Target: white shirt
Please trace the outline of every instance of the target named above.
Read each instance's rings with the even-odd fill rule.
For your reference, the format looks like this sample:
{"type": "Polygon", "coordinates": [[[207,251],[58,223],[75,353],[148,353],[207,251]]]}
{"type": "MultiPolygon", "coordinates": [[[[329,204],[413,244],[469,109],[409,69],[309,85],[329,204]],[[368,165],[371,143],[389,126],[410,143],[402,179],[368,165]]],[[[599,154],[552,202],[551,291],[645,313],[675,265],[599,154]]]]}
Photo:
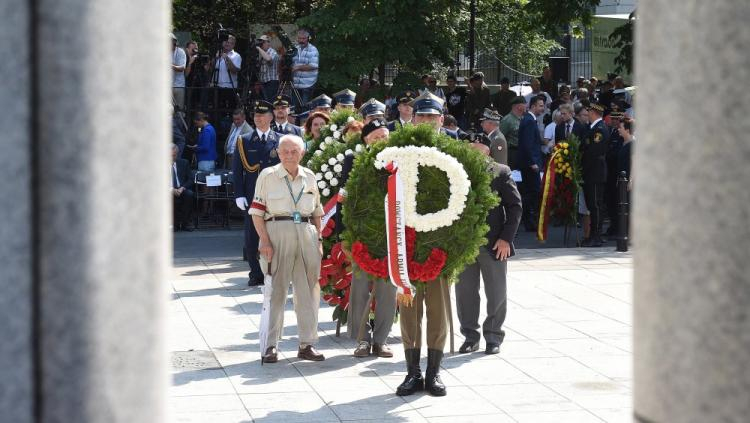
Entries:
{"type": "Polygon", "coordinates": [[[274,121],[275,125],[278,127],[280,132],[285,132],[286,130],[287,121],[285,121],[282,123],[281,123],[274,121]]]}
{"type": "Polygon", "coordinates": [[[556,123],[553,121],[545,127],[543,137],[546,143],[546,144],[542,146],[542,151],[546,154],[550,153],[551,150],[554,145],[556,123]]]}
{"type": "Polygon", "coordinates": [[[243,125],[238,126],[232,125],[232,129],[230,133],[229,137],[227,141],[227,149],[226,154],[233,154],[235,150],[236,146],[237,139],[240,134],[240,130],[243,125]]]}
{"type": "MultiPolygon", "coordinates": [[[[215,68],[218,69],[218,87],[227,88],[238,88],[238,74],[232,74],[230,81],[227,65],[224,60],[220,56],[216,64],[215,68]]],[[[242,60],[240,55],[233,50],[226,54],[236,68],[240,69],[242,60]]]]}
{"type": "Polygon", "coordinates": [[[269,134],[272,132],[270,128],[265,132],[261,132],[260,130],[256,129],[256,131],[258,135],[259,138],[263,140],[263,139],[268,140],[269,134]]]}
{"type": "MultiPolygon", "coordinates": [[[[173,52],[173,56],[172,65],[178,66],[183,68],[186,66],[187,60],[185,51],[176,46],[173,52]]],[[[173,71],[173,87],[184,88],[185,86],[185,79],[184,68],[183,71],[173,71]]]]}
{"type": "Polygon", "coordinates": [[[172,170],[173,172],[173,179],[170,184],[171,185],[175,183],[176,181],[177,188],[175,188],[172,186],[170,186],[171,189],[175,189],[179,188],[181,185],[177,171],[176,162],[173,162],[172,170]]]}

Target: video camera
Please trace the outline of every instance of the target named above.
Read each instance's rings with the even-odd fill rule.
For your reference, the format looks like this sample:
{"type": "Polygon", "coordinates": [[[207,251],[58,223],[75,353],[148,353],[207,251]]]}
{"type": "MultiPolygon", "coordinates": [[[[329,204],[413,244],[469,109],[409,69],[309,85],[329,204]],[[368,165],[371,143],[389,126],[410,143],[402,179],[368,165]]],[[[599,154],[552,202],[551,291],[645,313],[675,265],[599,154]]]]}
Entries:
{"type": "Polygon", "coordinates": [[[227,41],[230,35],[234,36],[234,32],[233,29],[229,28],[224,28],[222,24],[219,23],[219,28],[217,31],[217,41],[218,43],[222,43],[225,41],[227,41]]]}
{"type": "Polygon", "coordinates": [[[291,81],[292,77],[291,70],[293,65],[294,59],[297,54],[297,47],[292,42],[288,35],[281,26],[275,26],[274,28],[285,50],[282,59],[282,71],[280,76],[280,80],[285,81],[291,81]]]}
{"type": "Polygon", "coordinates": [[[482,132],[478,132],[468,131],[470,132],[460,133],[459,135],[459,139],[470,143],[481,143],[485,145],[490,146],[491,142],[487,135],[482,132]]]}

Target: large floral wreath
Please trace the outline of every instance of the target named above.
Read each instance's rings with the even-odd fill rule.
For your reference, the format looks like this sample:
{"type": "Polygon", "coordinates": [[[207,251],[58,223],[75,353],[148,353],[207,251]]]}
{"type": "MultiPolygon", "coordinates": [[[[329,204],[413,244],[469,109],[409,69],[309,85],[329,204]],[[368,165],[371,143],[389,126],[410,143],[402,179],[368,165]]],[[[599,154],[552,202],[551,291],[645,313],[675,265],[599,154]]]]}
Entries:
{"type": "Polygon", "coordinates": [[[352,248],[353,259],[363,270],[377,278],[388,279],[386,231],[384,204],[389,173],[383,166],[392,160],[398,163],[399,171],[409,172],[418,168],[417,174],[407,179],[418,181],[414,187],[404,182],[405,198],[416,198],[416,204],[406,205],[406,249],[408,275],[413,282],[429,282],[437,279],[453,280],[464,267],[474,261],[481,245],[486,243],[485,235],[488,229],[485,222],[488,211],[498,203],[498,198],[490,189],[491,175],[487,171],[486,157],[463,143],[438,134],[428,125],[406,126],[390,135],[389,143],[377,143],[357,158],[346,186],[347,198],[343,216],[346,229],[343,237],[352,248]],[[438,162],[447,172],[435,166],[438,162]]]}
{"type": "Polygon", "coordinates": [[[309,162],[315,155],[321,155],[324,150],[334,143],[348,143],[343,134],[343,131],[346,125],[352,121],[361,119],[360,115],[354,111],[350,110],[342,110],[338,111],[333,111],[330,117],[330,122],[321,128],[319,140],[309,140],[307,150],[301,162],[305,167],[310,167],[309,162]]]}

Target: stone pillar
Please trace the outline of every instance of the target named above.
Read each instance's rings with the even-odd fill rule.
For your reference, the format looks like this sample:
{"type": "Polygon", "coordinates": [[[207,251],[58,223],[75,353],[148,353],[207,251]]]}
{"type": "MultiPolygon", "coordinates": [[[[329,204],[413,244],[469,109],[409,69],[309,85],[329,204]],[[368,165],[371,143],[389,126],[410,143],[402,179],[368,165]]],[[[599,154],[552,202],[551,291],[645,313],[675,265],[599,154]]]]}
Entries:
{"type": "Polygon", "coordinates": [[[0,291],[0,398],[4,420],[19,422],[165,422],[165,401],[168,382],[163,336],[166,270],[171,248],[168,226],[169,80],[169,2],[146,0],[117,1],[113,0],[24,1],[12,0],[0,5],[4,18],[0,41],[0,92],[2,135],[0,203],[7,214],[0,219],[0,261],[2,280],[0,291]]]}
{"type": "Polygon", "coordinates": [[[635,419],[641,422],[746,422],[750,413],[750,187],[750,117],[750,97],[746,82],[750,80],[750,30],[747,25],[750,9],[745,1],[707,2],[700,0],[642,1],[638,8],[636,70],[638,88],[634,178],[635,184],[635,272],[634,325],[635,419]]]}
{"type": "Polygon", "coordinates": [[[30,132],[30,75],[28,71],[30,52],[27,47],[30,20],[27,0],[0,1],[0,15],[4,21],[0,28],[0,85],[0,161],[0,167],[4,175],[0,180],[0,292],[0,409],[2,413],[0,420],[22,423],[31,423],[33,418],[33,379],[32,334],[33,328],[32,299],[31,182],[29,130],[30,132]]]}

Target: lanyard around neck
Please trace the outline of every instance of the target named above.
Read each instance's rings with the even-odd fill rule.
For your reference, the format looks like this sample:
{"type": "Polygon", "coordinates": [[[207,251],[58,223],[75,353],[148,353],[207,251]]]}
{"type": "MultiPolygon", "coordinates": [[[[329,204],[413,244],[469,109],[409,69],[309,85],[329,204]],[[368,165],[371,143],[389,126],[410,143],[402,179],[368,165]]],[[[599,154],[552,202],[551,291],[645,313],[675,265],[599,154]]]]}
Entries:
{"type": "Polygon", "coordinates": [[[292,187],[289,181],[288,176],[285,176],[284,179],[288,188],[291,197],[294,204],[295,210],[297,207],[297,205],[300,200],[302,195],[305,188],[305,184],[303,182],[303,185],[300,191],[296,197],[295,199],[295,196],[293,192],[292,187]]]}

